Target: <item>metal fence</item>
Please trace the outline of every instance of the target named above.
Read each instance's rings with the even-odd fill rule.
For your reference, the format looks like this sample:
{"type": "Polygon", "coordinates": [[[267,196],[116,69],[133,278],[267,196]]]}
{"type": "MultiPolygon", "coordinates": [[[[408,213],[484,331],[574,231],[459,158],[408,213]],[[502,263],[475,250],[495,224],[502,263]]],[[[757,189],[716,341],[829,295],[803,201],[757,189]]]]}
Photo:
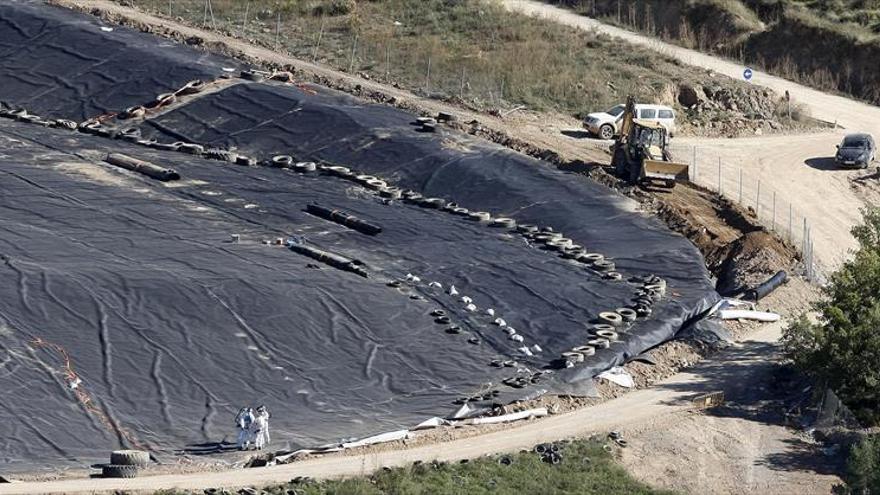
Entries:
{"type": "Polygon", "coordinates": [[[816,281],[821,274],[818,261],[814,258],[814,245],[811,222],[793,203],[788,196],[767,183],[743,170],[740,166],[726,161],[709,150],[694,146],[672,145],[671,150],[676,160],[690,164],[691,181],[718,193],[725,198],[738,204],[756,216],[759,223],[789,242],[802,253],[805,277],[811,281],[816,281]]]}

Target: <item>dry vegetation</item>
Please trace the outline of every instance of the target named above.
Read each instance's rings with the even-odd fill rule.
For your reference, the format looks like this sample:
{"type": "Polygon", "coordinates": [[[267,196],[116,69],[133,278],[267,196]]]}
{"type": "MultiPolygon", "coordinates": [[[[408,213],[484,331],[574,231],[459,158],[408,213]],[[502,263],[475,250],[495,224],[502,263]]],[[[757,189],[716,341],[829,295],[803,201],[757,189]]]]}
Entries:
{"type": "MultiPolygon", "coordinates": [[[[196,26],[204,25],[309,60],[355,73],[439,99],[454,101],[475,109],[497,113],[521,105],[531,110],[556,111],[575,116],[604,109],[625,100],[626,95],[634,94],[641,100],[675,105],[679,83],[725,88],[734,94],[750,91],[746,84],[696,71],[647,49],[633,47],[615,39],[557,25],[552,22],[509,12],[491,0],[384,0],[368,1],[338,0],[210,0],[118,0],[147,11],[169,15],[196,26]]],[[[738,125],[724,109],[715,118],[738,125]]],[[[687,133],[687,122],[680,129],[687,133]]]]}
{"type": "MultiPolygon", "coordinates": [[[[443,462],[418,463],[406,467],[382,470],[368,477],[341,480],[319,481],[298,478],[286,484],[256,489],[243,489],[237,493],[277,495],[289,494],[326,495],[437,494],[467,494],[471,495],[490,494],[504,495],[523,494],[636,495],[673,495],[674,492],[654,489],[633,479],[618,463],[608,441],[604,439],[589,439],[555,444],[558,449],[558,464],[543,461],[541,456],[531,451],[487,457],[452,464],[443,462]]],[[[194,492],[164,491],[160,495],[188,495],[194,492]]],[[[210,489],[203,492],[221,494],[233,492],[210,489]]]]}
{"type": "Polygon", "coordinates": [[[543,0],[549,3],[562,4],[584,14],[596,17],[672,41],[687,47],[723,55],[820,89],[846,93],[875,103],[880,102],[880,73],[876,61],[880,54],[880,2],[873,0],[543,0]]]}

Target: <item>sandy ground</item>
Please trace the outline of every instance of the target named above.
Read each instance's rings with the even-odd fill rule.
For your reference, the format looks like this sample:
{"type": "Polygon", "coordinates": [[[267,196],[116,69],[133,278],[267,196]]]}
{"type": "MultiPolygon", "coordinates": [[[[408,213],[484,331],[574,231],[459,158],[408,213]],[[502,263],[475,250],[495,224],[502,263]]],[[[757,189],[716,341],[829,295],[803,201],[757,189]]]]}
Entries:
{"type": "MultiPolygon", "coordinates": [[[[323,457],[271,468],[146,476],[131,480],[75,479],[38,483],[0,484],[0,493],[80,493],[166,489],[245,486],[287,481],[296,476],[330,477],[366,474],[382,466],[402,465],[417,460],[452,460],[526,448],[541,442],[605,432],[614,429],[623,430],[631,444],[622,454],[622,460],[639,477],[650,483],[696,493],[828,493],[838,478],[816,471],[809,462],[795,462],[799,458],[815,459],[809,440],[754,412],[767,397],[751,392],[764,390],[772,377],[772,360],[782,323],[765,327],[749,340],[688,371],[659,382],[654,388],[638,390],[595,406],[477,436],[392,451],[375,451],[358,455],[323,457]],[[736,414],[694,411],[690,401],[695,394],[724,389],[736,414]]],[[[425,112],[452,111],[465,121],[476,118],[484,126],[496,128],[527,143],[556,151],[563,159],[604,160],[601,145],[563,135],[560,130],[578,125],[564,115],[549,117],[522,113],[503,119],[473,113],[294,59],[220,35],[209,33],[143,14],[105,0],[55,0],[60,3],[88,9],[98,8],[154,25],[163,25],[185,36],[198,36],[210,43],[222,43],[254,59],[289,64],[336,82],[343,80],[396,97],[425,112]]],[[[727,140],[716,145],[704,139],[697,142],[721,150],[728,142],[730,156],[747,155],[759,171],[765,156],[768,179],[785,191],[795,182],[806,191],[825,196],[825,204],[796,203],[800,208],[827,215],[827,203],[843,206],[827,226],[817,227],[817,251],[827,248],[831,254],[844,251],[848,227],[859,217],[845,214],[849,208],[879,195],[868,180],[856,187],[847,186],[845,177],[826,194],[829,172],[798,165],[793,157],[808,154],[804,148],[819,149],[839,138],[833,134],[824,137],[798,136],[803,141],[794,145],[785,137],[727,140]],[[792,161],[788,174],[775,174],[771,165],[780,160],[792,161]],[[817,173],[810,183],[800,184],[805,168],[817,173]]],[[[819,93],[814,99],[813,115],[822,118],[823,106],[843,103],[874,108],[819,93]]],[[[806,290],[796,283],[777,293],[780,307],[787,306],[786,300],[801,301],[806,290]]],[[[816,91],[791,92],[803,104],[816,91]]],[[[534,2],[509,2],[512,8],[537,8],[534,2]]],[[[758,83],[775,79],[756,73],[758,83]]],[[[571,22],[590,21],[574,15],[571,22]]],[[[649,41],[659,49],[668,50],[655,41],[649,41]]],[[[836,112],[843,123],[846,112],[836,112]]],[[[728,64],[711,58],[709,63],[728,64]]]]}
{"type": "MultiPolygon", "coordinates": [[[[739,197],[739,169],[743,170],[743,196],[747,205],[753,205],[760,179],[762,191],[761,217],[771,223],[772,191],[777,191],[777,223],[786,231],[788,222],[788,204],[792,205],[794,220],[800,227],[794,226],[795,235],[799,238],[804,216],[811,227],[817,261],[825,270],[837,267],[855,245],[849,231],[861,218],[859,208],[867,204],[877,204],[878,197],[870,192],[876,188],[877,178],[854,186],[853,179],[872,175],[875,171],[837,171],[828,159],[835,154],[835,146],[846,132],[868,132],[880,136],[880,108],[843,97],[825,93],[755,70],[752,84],[769,88],[781,94],[788,90],[794,102],[806,106],[814,118],[841,126],[844,130],[819,134],[731,139],[678,138],[675,144],[686,152],[676,154],[679,159],[691,156],[690,149],[695,145],[698,149],[698,183],[715,188],[718,182],[717,159],[722,158],[724,171],[722,177],[725,194],[735,199],[739,197]]],[[[740,80],[745,67],[738,63],[711,56],[608,25],[561,8],[530,0],[501,0],[509,9],[531,15],[543,16],[562,24],[609,35],[652,49],[688,64],[740,80]]]]}

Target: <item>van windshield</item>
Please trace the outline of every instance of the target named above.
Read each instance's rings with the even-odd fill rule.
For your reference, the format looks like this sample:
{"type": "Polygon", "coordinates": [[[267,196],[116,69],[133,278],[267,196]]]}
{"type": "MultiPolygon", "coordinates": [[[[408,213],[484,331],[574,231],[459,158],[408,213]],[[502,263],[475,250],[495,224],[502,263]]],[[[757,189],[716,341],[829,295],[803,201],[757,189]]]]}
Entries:
{"type": "Polygon", "coordinates": [[[610,115],[615,117],[619,116],[623,113],[625,109],[625,105],[617,105],[606,111],[606,113],[610,115]]]}

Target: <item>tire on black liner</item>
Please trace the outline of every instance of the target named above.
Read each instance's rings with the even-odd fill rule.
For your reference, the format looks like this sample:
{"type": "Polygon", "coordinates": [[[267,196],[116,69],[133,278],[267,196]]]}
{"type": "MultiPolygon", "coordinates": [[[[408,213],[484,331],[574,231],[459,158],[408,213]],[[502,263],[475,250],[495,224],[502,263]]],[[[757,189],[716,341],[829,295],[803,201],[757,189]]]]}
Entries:
{"type": "Polygon", "coordinates": [[[111,464],[102,466],[102,478],[135,478],[138,473],[138,466],[130,465],[117,465],[111,464]]]}
{"type": "Polygon", "coordinates": [[[112,452],[110,458],[110,465],[127,466],[146,466],[150,461],[150,457],[149,452],[137,450],[118,450],[112,452]]]}

